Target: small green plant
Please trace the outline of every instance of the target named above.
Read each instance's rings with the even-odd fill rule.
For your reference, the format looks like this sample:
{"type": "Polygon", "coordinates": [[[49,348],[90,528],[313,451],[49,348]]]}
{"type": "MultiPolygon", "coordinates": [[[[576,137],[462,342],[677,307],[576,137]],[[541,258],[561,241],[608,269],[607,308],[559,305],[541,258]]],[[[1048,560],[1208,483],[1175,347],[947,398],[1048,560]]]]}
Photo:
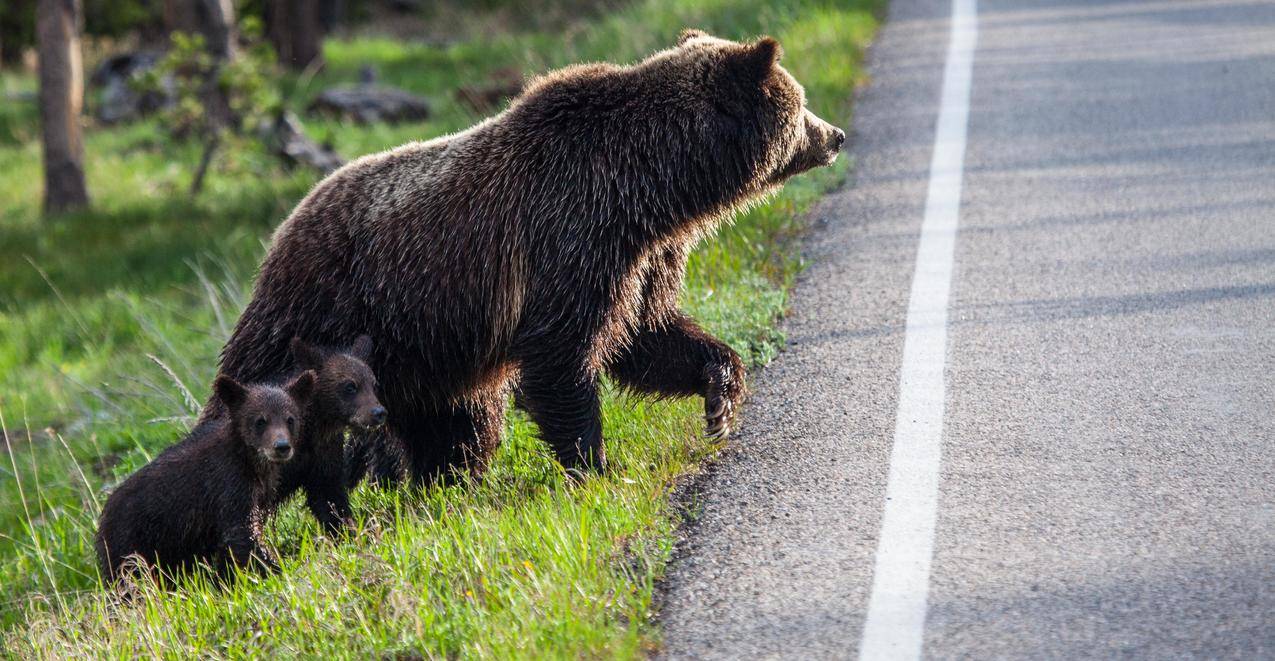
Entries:
{"type": "Polygon", "coordinates": [[[240,22],[241,48],[229,61],[214,57],[206,47],[202,35],[174,32],[171,36],[171,48],[155,68],[140,76],[135,84],[140,92],[170,96],[172,100],[160,112],[160,123],[175,140],[196,139],[203,145],[199,164],[195,169],[190,188],[191,196],[198,195],[214,155],[223,142],[229,139],[246,139],[255,133],[251,130],[281,112],[282,101],[274,81],[277,73],[274,52],[263,40],[260,22],[251,16],[240,22]]]}

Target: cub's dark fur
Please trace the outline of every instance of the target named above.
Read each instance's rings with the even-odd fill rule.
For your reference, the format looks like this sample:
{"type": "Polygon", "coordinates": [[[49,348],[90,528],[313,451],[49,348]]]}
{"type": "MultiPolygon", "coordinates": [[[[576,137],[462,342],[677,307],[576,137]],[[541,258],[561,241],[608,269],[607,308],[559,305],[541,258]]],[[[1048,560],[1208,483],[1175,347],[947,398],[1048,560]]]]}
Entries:
{"type": "Polygon", "coordinates": [[[185,439],[169,448],[123,482],[109,497],[101,514],[95,544],[103,579],[115,582],[135,557],[149,566],[171,571],[190,567],[197,561],[208,561],[224,576],[232,566],[247,566],[254,558],[270,569],[278,566],[270,552],[261,546],[261,527],[265,509],[273,496],[280,465],[292,457],[294,440],[298,439],[303,410],[315,386],[315,373],[306,371],[282,388],[262,385],[244,386],[224,375],[215,381],[215,395],[224,406],[225,415],[202,421],[185,439]]]}
{"type": "Polygon", "coordinates": [[[845,134],[806,110],[803,88],[779,65],[781,46],[770,37],[744,45],[688,30],[677,45],[630,67],[591,63],[550,73],[534,81],[506,111],[465,131],[359,159],[319,183],[275,234],[252,298],[222,354],[221,373],[255,381],[288,368],[288,337],[340,345],[367,331],[377,343],[369,364],[380,379],[382,400],[393,415],[386,430],[417,480],[429,479],[459,467],[481,473],[499,440],[507,398],[512,388],[563,466],[597,469],[605,465],[597,385],[605,373],[633,391],[666,396],[703,396],[709,433],[725,434],[744,393],[744,367],[735,352],[701,328],[677,306],[688,256],[696,244],[741,206],[779,187],[788,177],[834,161],[845,134]]]}
{"type": "Polygon", "coordinates": [[[314,393],[306,409],[302,426],[304,438],[294,458],[281,468],[276,503],[282,503],[298,490],[304,490],[307,506],[329,535],[341,531],[349,522],[351,513],[344,475],[344,431],[349,426],[365,429],[377,428],[385,422],[387,413],[375,395],[376,379],[366,362],[372,352],[372,339],[362,335],[346,351],[312,346],[297,338],[292,339],[291,352],[298,368],[313,371],[316,376],[314,393]]]}

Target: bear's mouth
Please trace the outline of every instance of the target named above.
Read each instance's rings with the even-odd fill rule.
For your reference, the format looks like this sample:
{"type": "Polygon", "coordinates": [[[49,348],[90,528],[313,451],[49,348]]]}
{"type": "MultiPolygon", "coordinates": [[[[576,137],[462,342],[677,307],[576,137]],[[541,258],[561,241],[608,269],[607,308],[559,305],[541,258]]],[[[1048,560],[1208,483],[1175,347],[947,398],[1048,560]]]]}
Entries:
{"type": "Polygon", "coordinates": [[[384,426],[385,422],[385,418],[377,419],[371,416],[360,416],[353,420],[352,422],[354,426],[363,431],[370,431],[378,429],[384,426]]]}
{"type": "Polygon", "coordinates": [[[260,452],[266,461],[273,464],[280,464],[285,463],[291,460],[295,453],[294,448],[289,448],[285,450],[273,449],[262,449],[260,452]]]}

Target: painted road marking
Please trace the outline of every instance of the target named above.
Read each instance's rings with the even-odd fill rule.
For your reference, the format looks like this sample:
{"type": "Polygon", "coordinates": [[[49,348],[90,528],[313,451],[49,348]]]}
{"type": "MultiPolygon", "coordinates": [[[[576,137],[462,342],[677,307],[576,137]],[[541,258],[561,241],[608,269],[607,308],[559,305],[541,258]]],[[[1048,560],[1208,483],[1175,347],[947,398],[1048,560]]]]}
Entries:
{"type": "Polygon", "coordinates": [[[945,401],[944,373],[948,306],[961,195],[973,59],[977,38],[977,0],[953,0],[951,28],[925,209],[907,315],[898,406],[880,538],[876,554],[872,588],[860,649],[860,660],[917,659],[921,656],[935,526],[945,401]]]}

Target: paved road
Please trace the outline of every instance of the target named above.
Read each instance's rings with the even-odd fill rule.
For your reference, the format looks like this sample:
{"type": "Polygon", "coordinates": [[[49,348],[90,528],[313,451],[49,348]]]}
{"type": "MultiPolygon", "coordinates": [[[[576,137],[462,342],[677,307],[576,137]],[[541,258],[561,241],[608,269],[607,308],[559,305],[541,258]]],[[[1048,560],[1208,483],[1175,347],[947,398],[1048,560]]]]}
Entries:
{"type": "MultiPolygon", "coordinates": [[[[959,223],[946,328],[945,392],[935,530],[922,639],[924,656],[939,658],[1275,658],[1275,2],[1264,0],[1032,1],[980,0],[959,223]]],[[[698,497],[699,516],[672,566],[663,613],[667,656],[675,658],[844,658],[858,655],[871,595],[899,402],[904,341],[948,44],[950,3],[943,0],[895,0],[871,59],[873,81],[860,98],[851,155],[857,164],[855,180],[819,205],[807,251],[814,262],[795,291],[789,350],[756,380],[745,427],[698,497]]]]}

